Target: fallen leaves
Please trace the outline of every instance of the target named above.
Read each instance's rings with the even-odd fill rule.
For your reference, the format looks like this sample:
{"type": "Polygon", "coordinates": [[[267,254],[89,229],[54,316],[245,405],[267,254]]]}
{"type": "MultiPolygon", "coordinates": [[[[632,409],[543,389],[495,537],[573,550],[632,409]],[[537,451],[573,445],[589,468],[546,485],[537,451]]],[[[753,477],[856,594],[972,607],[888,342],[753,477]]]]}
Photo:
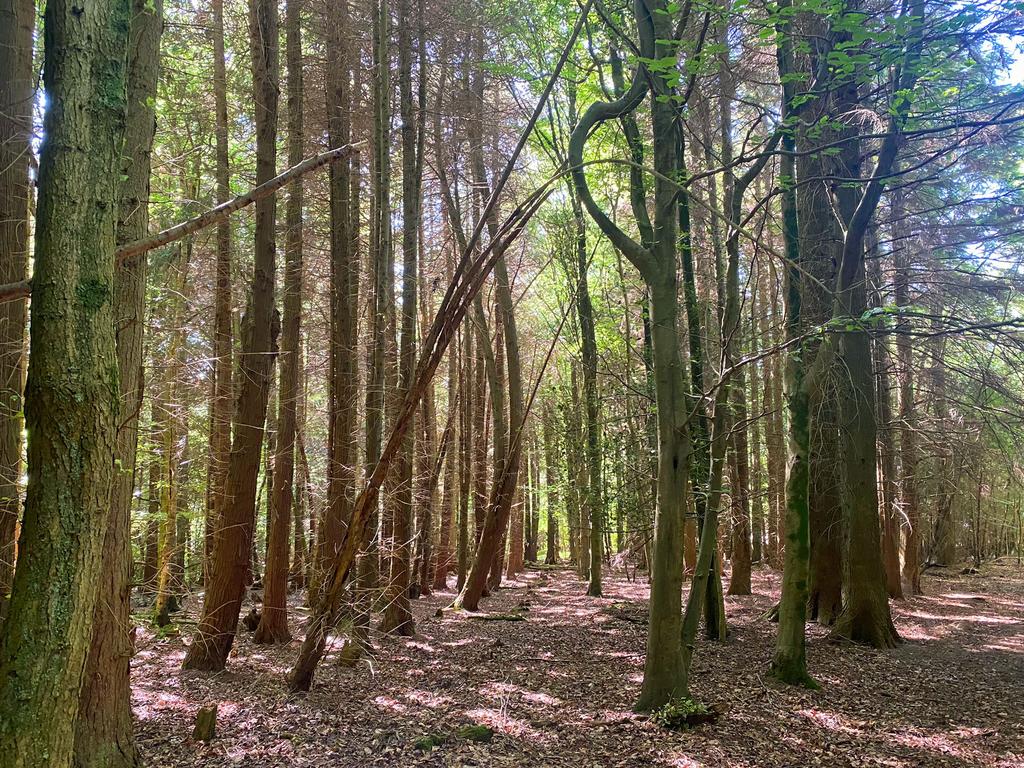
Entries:
{"type": "MultiPolygon", "coordinates": [[[[226,674],[211,676],[179,673],[184,639],[139,628],[139,653],[133,661],[134,703],[144,764],[163,767],[243,765],[254,768],[282,766],[495,766],[637,768],[644,766],[957,766],[1018,766],[1024,764],[1024,738],[1019,702],[1024,701],[1024,575],[1011,569],[984,566],[981,574],[927,574],[926,596],[892,604],[900,631],[912,628],[914,640],[891,652],[827,644],[825,628],[809,625],[809,668],[823,688],[815,692],[779,685],[765,676],[777,626],[760,618],[778,598],[776,574],[756,572],[753,596],[726,598],[733,638],[724,644],[701,641],[694,660],[690,695],[720,713],[717,723],[672,733],[631,712],[643,666],[647,586],[609,574],[603,600],[584,596],[585,586],[568,570],[531,571],[484,603],[491,615],[521,616],[529,607],[529,621],[477,621],[464,612],[435,612],[451,601],[452,593],[439,593],[412,603],[420,632],[414,639],[373,636],[371,652],[350,670],[337,664],[343,638],[334,638],[311,693],[290,699],[282,683],[298,644],[257,648],[243,631],[226,674]],[[218,702],[216,737],[207,745],[190,737],[197,709],[218,702]],[[490,739],[472,740],[463,729],[486,728],[490,739]]],[[[305,617],[296,611],[293,630],[299,639],[305,617]]]]}

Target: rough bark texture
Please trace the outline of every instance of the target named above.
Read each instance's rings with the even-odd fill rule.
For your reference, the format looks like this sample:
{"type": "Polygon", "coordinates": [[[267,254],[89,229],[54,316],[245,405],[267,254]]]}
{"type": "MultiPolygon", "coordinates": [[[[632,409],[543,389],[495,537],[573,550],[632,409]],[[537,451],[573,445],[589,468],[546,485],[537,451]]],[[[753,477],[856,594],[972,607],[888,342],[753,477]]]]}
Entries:
{"type": "MultiPolygon", "coordinates": [[[[274,302],[275,266],[275,199],[272,195],[257,202],[252,293],[243,326],[238,396],[231,453],[225,487],[224,508],[218,515],[219,524],[215,537],[214,554],[200,622],[183,663],[183,668],[218,672],[224,668],[234,639],[246,581],[249,573],[255,518],[257,482],[263,441],[277,326],[274,302]]],[[[257,148],[256,179],[258,185],[275,176],[278,88],[278,24],[276,4],[267,0],[252,0],[250,7],[250,43],[252,49],[257,148]]]]}
{"type": "MultiPolygon", "coordinates": [[[[109,520],[103,547],[103,570],[96,607],[93,632],[80,699],[80,714],[75,731],[74,764],[79,768],[126,768],[140,764],[133,733],[130,697],[129,663],[133,650],[133,630],[130,619],[131,565],[130,516],[137,472],[138,414],[141,407],[146,257],[141,255],[122,264],[115,277],[115,327],[119,375],[121,421],[117,435],[116,460],[121,465],[111,492],[109,520]]],[[[151,155],[155,126],[153,99],[157,90],[162,4],[136,0],[133,5],[128,62],[128,104],[117,236],[118,245],[140,239],[147,234],[151,155]]]]}
{"type": "MultiPolygon", "coordinates": [[[[802,344],[795,344],[786,354],[785,391],[789,415],[788,470],[785,492],[786,538],[782,592],[779,608],[779,629],[771,670],[778,679],[789,684],[814,685],[806,670],[806,630],[808,582],[811,549],[809,482],[811,440],[810,433],[810,402],[808,384],[805,378],[807,363],[802,344]]],[[[805,325],[802,300],[803,265],[798,212],[797,165],[791,153],[785,154],[781,161],[781,173],[787,185],[782,201],[784,249],[787,260],[785,275],[786,338],[793,341],[803,333],[805,325]]],[[[779,23],[778,67],[783,86],[783,107],[786,118],[793,116],[792,100],[796,92],[791,76],[795,68],[790,21],[779,23]]],[[[790,153],[796,148],[794,130],[790,130],[782,137],[783,149],[790,153]]],[[[790,0],[782,0],[780,9],[791,9],[790,0]]]]}
{"type": "Polygon", "coordinates": [[[31,364],[26,387],[25,414],[28,436],[28,483],[18,565],[8,619],[0,630],[0,700],[8,704],[0,724],[0,765],[65,767],[71,764],[83,676],[92,635],[113,483],[120,394],[114,326],[114,251],[127,103],[127,56],[131,10],[128,0],[96,0],[85,14],[72,3],[54,0],[47,4],[44,20],[45,51],[43,79],[47,102],[39,169],[31,334],[31,364]]]}
{"type": "MultiPolygon", "coordinates": [[[[331,308],[329,460],[327,503],[317,532],[314,592],[318,587],[339,546],[354,498],[357,454],[357,417],[359,394],[358,354],[359,256],[355,249],[350,215],[352,163],[344,161],[332,166],[330,178],[331,245],[331,308]]],[[[328,14],[328,41],[329,73],[327,81],[328,134],[332,145],[348,144],[351,134],[350,56],[342,36],[348,25],[349,11],[347,2],[330,3],[328,14]]]]}

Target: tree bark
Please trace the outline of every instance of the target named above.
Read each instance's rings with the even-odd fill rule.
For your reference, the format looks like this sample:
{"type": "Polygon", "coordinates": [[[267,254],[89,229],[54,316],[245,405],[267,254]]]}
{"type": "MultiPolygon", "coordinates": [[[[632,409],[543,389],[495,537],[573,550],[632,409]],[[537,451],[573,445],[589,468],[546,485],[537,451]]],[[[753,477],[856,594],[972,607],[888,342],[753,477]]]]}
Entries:
{"type": "Polygon", "coordinates": [[[550,565],[558,564],[559,556],[558,515],[560,504],[559,455],[557,444],[556,420],[550,398],[545,400],[542,412],[544,445],[544,461],[546,500],[546,545],[545,564],[550,565]]]}
{"type": "MultiPolygon", "coordinates": [[[[896,343],[898,367],[901,477],[902,500],[907,529],[904,554],[903,575],[911,595],[921,594],[921,519],[918,490],[917,473],[919,456],[916,427],[917,419],[915,397],[913,346],[910,320],[901,312],[896,328],[896,343]]],[[[894,284],[894,302],[902,311],[910,305],[910,254],[913,244],[910,234],[905,231],[903,223],[905,215],[902,192],[898,190],[893,193],[892,207],[895,273],[894,284]]]]}
{"type": "MultiPolygon", "coordinates": [[[[216,261],[214,310],[212,390],[210,404],[210,426],[204,546],[204,583],[208,583],[209,568],[213,557],[215,536],[218,525],[217,515],[224,506],[224,487],[231,448],[232,386],[233,369],[231,225],[228,218],[218,221],[216,236],[216,261]]],[[[223,0],[212,0],[213,84],[215,107],[216,169],[216,191],[218,204],[222,204],[230,200],[230,178],[223,0]]]]}
{"type": "Polygon", "coordinates": [[[80,694],[92,635],[114,484],[120,390],[114,325],[115,241],[127,104],[127,59],[131,10],[127,0],[96,0],[86,12],[63,0],[51,0],[45,9],[43,82],[47,98],[38,180],[39,195],[35,231],[35,291],[31,311],[31,361],[26,388],[25,416],[28,439],[28,481],[17,568],[8,618],[0,629],[0,701],[18,703],[0,718],[0,759],[5,767],[71,765],[80,694]]]}
{"type": "MultiPolygon", "coordinates": [[[[133,629],[130,616],[132,558],[130,520],[137,471],[138,415],[142,405],[143,373],[144,303],[147,273],[145,256],[122,263],[115,279],[115,319],[121,415],[114,460],[121,463],[111,493],[109,518],[103,546],[103,569],[96,606],[92,640],[86,664],[75,735],[74,763],[77,768],[130,768],[140,763],[133,733],[129,669],[133,648],[133,629]]],[[[162,27],[162,2],[150,4],[137,0],[133,5],[128,54],[128,104],[116,243],[136,241],[147,233],[151,156],[155,127],[154,104],[159,72],[159,46],[162,27]]]]}
{"type": "MultiPolygon", "coordinates": [[[[297,405],[299,398],[299,373],[302,297],[303,251],[302,231],[303,181],[301,176],[290,185],[286,211],[285,276],[279,385],[279,409],[276,451],[268,533],[267,558],[261,619],[253,638],[256,644],[287,642],[291,637],[288,627],[287,602],[289,567],[290,529],[294,500],[294,477],[297,405]]],[[[301,14],[303,0],[287,0],[285,21],[288,111],[289,165],[294,166],[303,159],[304,141],[301,14]]]]}

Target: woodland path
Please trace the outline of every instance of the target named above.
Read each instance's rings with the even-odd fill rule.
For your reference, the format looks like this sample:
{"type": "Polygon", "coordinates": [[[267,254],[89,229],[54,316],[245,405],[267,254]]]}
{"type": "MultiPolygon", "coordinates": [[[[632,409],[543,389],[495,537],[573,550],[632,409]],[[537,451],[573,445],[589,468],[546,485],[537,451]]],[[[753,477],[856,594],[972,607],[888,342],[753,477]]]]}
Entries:
{"type": "Polygon", "coordinates": [[[692,695],[725,711],[718,723],[687,732],[667,732],[629,711],[642,677],[647,586],[610,573],[603,600],[583,596],[585,586],[568,570],[529,571],[484,604],[488,612],[520,612],[525,621],[482,621],[436,611],[453,597],[445,592],[414,602],[418,636],[408,639],[374,637],[376,659],[345,670],[329,654],[308,697],[288,698],[281,680],[294,657],[295,647],[255,647],[248,632],[240,634],[227,673],[211,678],[179,671],[185,648],[181,637],[160,638],[140,626],[134,667],[134,702],[140,745],[147,766],[517,766],[591,768],[617,766],[1022,766],[1024,762],[1024,573],[1009,562],[985,565],[978,576],[929,570],[922,583],[927,596],[893,604],[896,623],[907,642],[891,653],[829,645],[821,628],[809,627],[809,671],[823,686],[816,692],[779,686],[766,676],[775,628],[760,617],[777,597],[778,575],[755,571],[754,596],[726,599],[733,634],[727,644],[701,642],[694,663],[692,695]],[[196,708],[218,701],[218,736],[209,746],[190,740],[196,708]],[[475,722],[494,728],[493,742],[475,743],[455,736],[459,728],[475,722]],[[416,742],[432,732],[451,739],[430,751],[416,749],[416,742]]]}

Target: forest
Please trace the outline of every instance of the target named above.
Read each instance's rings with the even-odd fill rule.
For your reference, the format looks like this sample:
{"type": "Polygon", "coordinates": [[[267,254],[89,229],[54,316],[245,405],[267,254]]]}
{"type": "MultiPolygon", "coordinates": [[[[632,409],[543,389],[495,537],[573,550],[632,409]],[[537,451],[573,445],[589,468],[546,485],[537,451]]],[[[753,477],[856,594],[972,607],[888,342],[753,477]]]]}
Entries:
{"type": "Polygon", "coordinates": [[[1024,2],[998,0],[0,0],[0,768],[270,766],[933,766],[1024,766],[1024,2]]]}

